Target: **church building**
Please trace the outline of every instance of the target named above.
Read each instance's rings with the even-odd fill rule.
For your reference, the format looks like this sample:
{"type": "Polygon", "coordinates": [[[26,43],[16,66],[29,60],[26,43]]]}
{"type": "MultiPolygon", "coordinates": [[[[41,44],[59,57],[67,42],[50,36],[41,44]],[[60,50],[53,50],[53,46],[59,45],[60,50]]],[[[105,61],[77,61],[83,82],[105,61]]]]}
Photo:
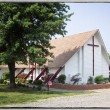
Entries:
{"type": "MultiPolygon", "coordinates": [[[[80,84],[86,84],[90,76],[95,77],[99,75],[103,75],[106,78],[110,77],[109,76],[109,67],[110,63],[107,51],[100,33],[98,29],[90,31],[69,36],[66,36],[62,38],[54,39],[50,41],[51,45],[56,47],[49,51],[53,53],[54,57],[55,58],[49,58],[48,62],[44,65],[48,68],[48,72],[49,73],[55,74],[50,78],[50,81],[53,81],[55,78],[56,77],[61,74],[65,74],[66,76],[66,83],[72,83],[71,81],[71,77],[79,73],[81,79],[80,84]]],[[[26,78],[30,78],[32,74],[33,76],[33,80],[38,80],[44,73],[47,69],[45,68],[41,68],[37,66],[37,68],[36,68],[31,65],[30,64],[30,68],[29,65],[20,65],[16,64],[16,76],[19,72],[20,75],[22,72],[28,75],[24,77],[26,78]]],[[[1,76],[3,72],[8,71],[8,69],[6,65],[0,65],[0,74],[1,76]]]]}
{"type": "Polygon", "coordinates": [[[91,31],[77,34],[70,36],[69,36],[62,38],[56,39],[51,41],[51,45],[55,46],[57,48],[55,48],[51,51],[53,52],[55,57],[53,60],[53,62],[49,62],[48,65],[50,72],[54,73],[59,67],[63,67],[63,68],[60,73],[61,74],[65,74],[67,78],[66,79],[67,84],[72,82],[70,80],[72,76],[78,73],[80,73],[81,81],[81,83],[87,83],[89,76],[95,77],[98,75],[102,75],[106,78],[110,77],[109,76],[109,67],[110,63],[107,51],[103,41],[100,34],[99,30],[95,30],[91,31]]]}

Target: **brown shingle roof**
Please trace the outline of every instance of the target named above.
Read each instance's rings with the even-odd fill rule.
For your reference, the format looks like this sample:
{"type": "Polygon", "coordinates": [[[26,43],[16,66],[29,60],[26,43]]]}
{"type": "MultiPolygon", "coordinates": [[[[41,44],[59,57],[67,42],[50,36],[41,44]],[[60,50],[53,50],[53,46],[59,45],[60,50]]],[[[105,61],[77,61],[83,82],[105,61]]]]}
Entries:
{"type": "Polygon", "coordinates": [[[50,42],[52,46],[55,46],[55,48],[51,50],[52,54],[53,52],[54,58],[52,62],[48,62],[48,67],[60,67],[64,65],[79,49],[95,34],[98,30],[94,30],[92,31],[86,32],[77,34],[70,36],[65,37],[52,40],[50,42]]]}

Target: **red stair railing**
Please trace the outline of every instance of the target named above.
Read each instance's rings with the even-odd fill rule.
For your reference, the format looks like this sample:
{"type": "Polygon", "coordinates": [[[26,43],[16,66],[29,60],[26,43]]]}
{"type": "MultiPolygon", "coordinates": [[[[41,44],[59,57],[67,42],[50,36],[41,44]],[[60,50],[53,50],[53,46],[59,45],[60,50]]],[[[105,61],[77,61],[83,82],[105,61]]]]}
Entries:
{"type": "Polygon", "coordinates": [[[47,82],[49,81],[53,82],[54,80],[63,68],[64,67],[60,67],[56,72],[47,82]]]}
{"type": "Polygon", "coordinates": [[[39,79],[44,73],[45,72],[49,69],[45,68],[41,71],[41,72],[33,82],[39,79]]]}
{"type": "Polygon", "coordinates": [[[23,79],[27,79],[32,73],[33,75],[33,71],[36,69],[34,68],[33,67],[30,71],[23,79]]]}
{"type": "Polygon", "coordinates": [[[23,71],[27,68],[23,68],[17,75],[15,78],[16,78],[23,72],[25,72],[23,71]]]}

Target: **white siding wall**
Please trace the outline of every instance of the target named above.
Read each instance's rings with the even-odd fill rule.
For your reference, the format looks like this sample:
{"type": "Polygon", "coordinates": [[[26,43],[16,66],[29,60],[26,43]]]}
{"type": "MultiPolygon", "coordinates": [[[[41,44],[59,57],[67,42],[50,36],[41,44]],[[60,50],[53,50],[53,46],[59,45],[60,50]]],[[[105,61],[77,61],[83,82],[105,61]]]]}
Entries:
{"type": "Polygon", "coordinates": [[[96,36],[94,39],[94,43],[95,45],[99,45],[99,47],[94,47],[94,76],[96,76],[102,74],[101,69],[101,59],[102,61],[101,56],[101,45],[96,36]]]}
{"type": "Polygon", "coordinates": [[[21,70],[19,67],[17,70],[16,68],[15,75],[16,76],[21,70]]]}
{"type": "MultiPolygon", "coordinates": [[[[60,68],[49,68],[49,73],[53,74],[60,68]]],[[[65,68],[63,68],[58,75],[59,76],[61,74],[65,74],[65,68]]]]}
{"type": "Polygon", "coordinates": [[[102,61],[101,56],[101,46],[97,39],[95,37],[95,44],[98,44],[100,46],[98,47],[94,47],[94,75],[95,77],[102,74],[101,67],[101,59],[102,61]]]}
{"type": "MultiPolygon", "coordinates": [[[[105,58],[102,53],[101,45],[98,40],[97,37],[98,36],[94,37],[94,43],[95,45],[99,45],[99,47],[94,47],[94,77],[95,77],[102,74],[105,76],[109,75],[108,74],[108,65],[106,60],[105,59],[105,58]]],[[[92,37],[84,46],[84,59],[85,57],[84,62],[84,83],[86,83],[88,79],[89,76],[93,76],[93,56],[92,53],[93,55],[92,51],[92,49],[93,51],[92,46],[88,46],[87,44],[92,44],[92,37]]]]}
{"type": "Polygon", "coordinates": [[[2,78],[2,74],[5,72],[9,72],[9,69],[7,68],[1,68],[0,71],[0,78],[2,78]]]}
{"type": "Polygon", "coordinates": [[[79,53],[78,51],[77,53],[68,60],[65,65],[65,69],[66,79],[66,83],[72,83],[70,81],[72,76],[78,73],[79,71],[79,64],[78,66],[79,62],[78,63],[79,59],[78,61],[79,53]]]}
{"type": "Polygon", "coordinates": [[[101,73],[102,73],[104,77],[108,78],[109,76],[109,66],[104,56],[103,50],[102,52],[102,60],[101,65],[102,63],[101,67],[102,71],[101,73]]]}
{"type": "Polygon", "coordinates": [[[93,52],[92,54],[93,50],[92,46],[88,46],[87,44],[92,44],[92,39],[90,39],[84,46],[84,72],[83,83],[87,83],[87,81],[88,77],[93,75],[93,52]]]}

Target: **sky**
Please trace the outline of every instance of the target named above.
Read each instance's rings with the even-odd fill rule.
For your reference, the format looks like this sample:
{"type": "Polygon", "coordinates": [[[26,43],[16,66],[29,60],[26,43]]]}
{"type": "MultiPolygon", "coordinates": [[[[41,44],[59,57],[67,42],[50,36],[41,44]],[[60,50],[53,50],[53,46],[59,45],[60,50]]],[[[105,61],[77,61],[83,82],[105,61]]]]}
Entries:
{"type": "Polygon", "coordinates": [[[67,3],[70,7],[70,9],[68,13],[74,13],[74,14],[71,18],[70,17],[71,21],[68,21],[67,23],[66,30],[69,32],[65,35],[68,36],[66,35],[71,35],[83,32],[90,31],[95,29],[99,29],[100,32],[108,53],[110,53],[110,3],[67,3]]]}

